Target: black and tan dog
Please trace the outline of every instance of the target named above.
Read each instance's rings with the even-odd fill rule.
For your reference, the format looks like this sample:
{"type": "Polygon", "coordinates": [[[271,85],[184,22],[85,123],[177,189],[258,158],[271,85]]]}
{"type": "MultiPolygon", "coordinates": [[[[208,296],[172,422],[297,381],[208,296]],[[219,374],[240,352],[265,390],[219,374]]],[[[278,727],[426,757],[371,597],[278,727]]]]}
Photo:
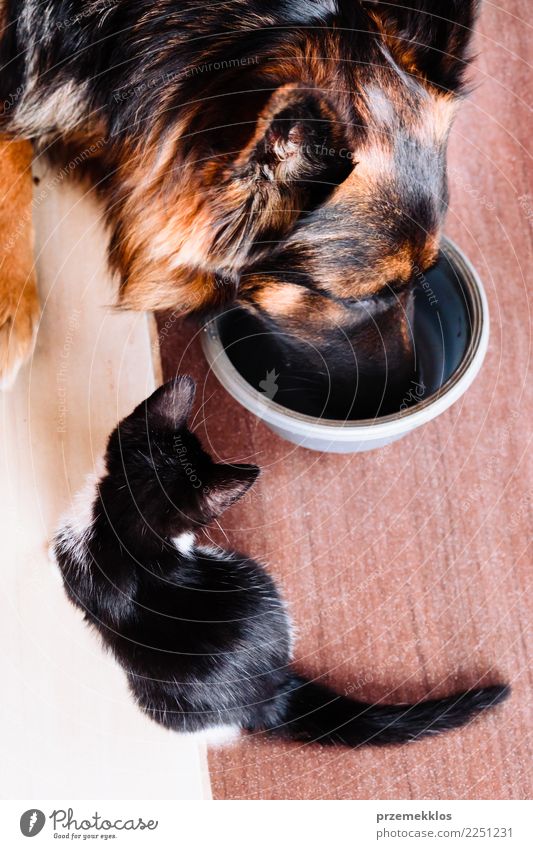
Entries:
{"type": "MultiPolygon", "coordinates": [[[[309,341],[319,353],[332,352],[331,369],[341,376],[354,368],[352,342],[357,339],[358,368],[370,378],[385,365],[392,379],[411,369],[412,270],[424,271],[435,262],[447,199],[445,158],[447,138],[460,94],[469,41],[478,5],[474,0],[404,0],[384,3],[353,0],[237,0],[199,5],[196,0],[1,0],[0,85],[0,132],[13,139],[29,139],[43,151],[68,163],[70,172],[91,179],[103,198],[110,234],[109,258],[120,279],[120,303],[135,309],[169,308],[188,313],[211,311],[237,299],[262,322],[287,331],[294,368],[305,369],[309,341]]],[[[31,347],[31,327],[37,308],[27,269],[17,274],[5,266],[0,289],[0,320],[4,322],[0,374],[6,380],[31,347]]],[[[25,156],[11,156],[2,183],[24,185],[11,171],[25,156]]]]}

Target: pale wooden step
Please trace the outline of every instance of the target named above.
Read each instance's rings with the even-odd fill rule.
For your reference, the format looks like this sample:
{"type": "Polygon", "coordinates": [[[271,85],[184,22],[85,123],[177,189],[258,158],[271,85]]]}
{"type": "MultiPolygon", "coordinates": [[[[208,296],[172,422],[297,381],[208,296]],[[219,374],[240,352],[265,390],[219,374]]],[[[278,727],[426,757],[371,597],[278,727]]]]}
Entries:
{"type": "Polygon", "coordinates": [[[118,420],[155,387],[152,340],[147,315],[119,312],[111,307],[116,293],[105,263],[105,240],[96,203],[57,175],[47,175],[35,189],[36,256],[43,313],[34,360],[22,371],[12,392],[0,396],[0,533],[3,609],[0,621],[2,696],[0,703],[2,754],[0,761],[0,792],[4,798],[115,798],[194,799],[210,797],[205,748],[195,740],[165,731],[142,715],[129,696],[123,671],[102,649],[98,639],[83,622],[81,614],[68,603],[46,549],[59,516],[101,452],[108,434],[118,420]]]}

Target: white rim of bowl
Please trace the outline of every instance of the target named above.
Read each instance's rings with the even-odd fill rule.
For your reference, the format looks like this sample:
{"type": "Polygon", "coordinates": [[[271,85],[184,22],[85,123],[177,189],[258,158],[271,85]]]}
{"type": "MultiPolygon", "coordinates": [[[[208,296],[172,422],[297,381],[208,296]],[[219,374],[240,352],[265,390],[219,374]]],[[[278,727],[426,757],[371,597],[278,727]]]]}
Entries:
{"type": "Polygon", "coordinates": [[[347,442],[371,440],[392,437],[413,429],[437,417],[459,399],[467,390],[479,372],[488,348],[490,318],[487,299],[480,277],[470,261],[451,239],[443,237],[440,249],[457,269],[469,302],[471,329],[470,342],[460,365],[440,389],[414,407],[387,416],[359,421],[320,419],[293,411],[267,398],[247,382],[232,364],[221,343],[216,324],[216,318],[207,324],[202,335],[202,346],[209,366],[223,387],[244,407],[267,423],[303,436],[330,438],[332,442],[347,442]]]}

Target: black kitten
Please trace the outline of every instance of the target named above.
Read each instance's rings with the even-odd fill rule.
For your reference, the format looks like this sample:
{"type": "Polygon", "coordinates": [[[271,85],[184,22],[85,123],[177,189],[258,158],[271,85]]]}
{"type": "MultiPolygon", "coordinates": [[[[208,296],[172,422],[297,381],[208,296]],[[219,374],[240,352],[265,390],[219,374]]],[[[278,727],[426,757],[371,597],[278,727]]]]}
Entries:
{"type": "Polygon", "coordinates": [[[273,581],[262,566],[244,555],[196,545],[194,532],[210,522],[246,492],[260,473],[256,466],[215,464],[186,425],[194,394],[194,382],[182,376],[161,387],[119,424],[110,437],[105,458],[106,471],[96,485],[87,524],[78,517],[66,522],[55,539],[55,551],[68,597],[80,608],[126,671],[132,692],[141,708],[159,723],[179,731],[198,731],[227,725],[254,732],[267,731],[286,738],[352,745],[403,742],[462,725],[474,714],[501,701],[508,693],[506,686],[493,686],[413,705],[372,705],[348,699],[295,673],[291,667],[290,619],[273,581]]]}

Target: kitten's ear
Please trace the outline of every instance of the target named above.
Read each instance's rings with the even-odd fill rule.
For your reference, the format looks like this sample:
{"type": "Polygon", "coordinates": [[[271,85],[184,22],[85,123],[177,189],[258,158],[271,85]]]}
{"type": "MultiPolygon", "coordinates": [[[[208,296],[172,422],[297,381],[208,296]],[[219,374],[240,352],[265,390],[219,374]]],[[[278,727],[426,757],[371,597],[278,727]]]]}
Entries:
{"type": "Polygon", "coordinates": [[[187,376],[178,376],[158,388],[146,402],[147,411],[150,417],[154,417],[161,424],[176,429],[184,426],[190,413],[195,393],[195,384],[192,378],[187,376]]]}
{"type": "Polygon", "coordinates": [[[208,513],[214,519],[244,495],[253,484],[259,475],[261,470],[256,466],[246,464],[240,465],[218,464],[214,467],[213,476],[209,484],[204,491],[204,502],[208,513]]]}

